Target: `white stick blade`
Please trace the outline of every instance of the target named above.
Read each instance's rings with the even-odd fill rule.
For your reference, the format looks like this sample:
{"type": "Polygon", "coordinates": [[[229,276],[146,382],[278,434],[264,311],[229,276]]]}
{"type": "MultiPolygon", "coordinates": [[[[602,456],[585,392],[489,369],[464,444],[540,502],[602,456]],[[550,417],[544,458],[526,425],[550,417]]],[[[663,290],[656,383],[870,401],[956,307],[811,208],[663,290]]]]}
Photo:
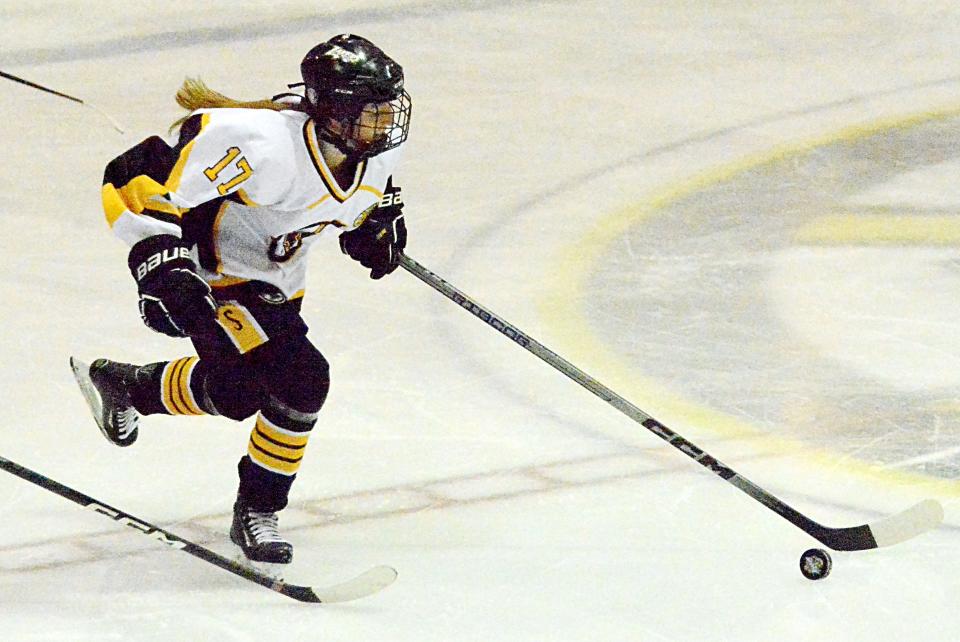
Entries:
{"type": "Polygon", "coordinates": [[[940,525],[944,518],[944,512],[940,502],[928,498],[906,510],[869,525],[870,530],[879,547],[894,545],[919,535],[940,525]]]}
{"type": "Polygon", "coordinates": [[[391,585],[398,577],[397,571],[390,566],[377,566],[354,578],[337,585],[323,588],[312,588],[314,593],[322,603],[331,603],[344,602],[359,599],[375,593],[391,585]]]}
{"type": "Polygon", "coordinates": [[[111,124],[116,131],[121,134],[125,134],[125,130],[121,127],[117,121],[104,110],[88,102],[84,102],[83,104],[88,107],[99,113],[107,119],[111,124]]]}

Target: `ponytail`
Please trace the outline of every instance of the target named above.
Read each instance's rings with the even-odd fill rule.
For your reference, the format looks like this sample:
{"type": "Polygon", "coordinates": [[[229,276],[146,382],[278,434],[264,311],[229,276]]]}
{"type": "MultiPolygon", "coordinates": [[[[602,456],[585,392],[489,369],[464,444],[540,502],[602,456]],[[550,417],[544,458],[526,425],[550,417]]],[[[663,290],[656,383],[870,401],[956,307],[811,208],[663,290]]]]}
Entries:
{"type": "MultiPolygon", "coordinates": [[[[209,88],[200,78],[186,78],[176,94],[176,102],[183,108],[190,112],[204,108],[234,108],[267,109],[278,111],[291,109],[291,104],[267,99],[250,101],[238,101],[209,88]]],[[[170,127],[171,131],[181,125],[189,116],[189,114],[175,121],[170,127]]]]}

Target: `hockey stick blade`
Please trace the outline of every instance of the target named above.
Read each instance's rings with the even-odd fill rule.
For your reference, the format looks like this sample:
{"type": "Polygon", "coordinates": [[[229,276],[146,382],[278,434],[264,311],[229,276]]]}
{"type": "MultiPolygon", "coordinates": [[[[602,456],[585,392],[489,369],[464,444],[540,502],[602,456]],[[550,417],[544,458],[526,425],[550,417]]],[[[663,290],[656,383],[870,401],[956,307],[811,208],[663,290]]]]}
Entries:
{"type": "Polygon", "coordinates": [[[120,523],[173,549],[179,550],[245,579],[301,602],[320,603],[333,603],[354,600],[369,596],[389,586],[397,577],[397,572],[388,566],[377,566],[347,581],[327,587],[318,588],[289,584],[241,563],[226,558],[204,547],[106,504],[12,461],[0,456],[0,468],[22,479],[120,523]]]}
{"type": "Polygon", "coordinates": [[[507,338],[610,405],[702,466],[834,550],[847,551],[863,550],[892,545],[910,539],[939,525],[943,519],[943,508],[936,500],[926,500],[902,512],[882,519],[872,524],[846,528],[825,527],[801,513],[649,415],[635,405],[498,315],[487,309],[443,279],[405,254],[400,253],[398,259],[402,268],[507,338]]]}
{"type": "Polygon", "coordinates": [[[90,108],[99,113],[109,121],[115,130],[121,134],[125,134],[125,131],[115,119],[102,109],[88,102],[76,97],[44,86],[0,70],[0,77],[4,78],[47,93],[57,96],[90,108]]]}
{"type": "Polygon", "coordinates": [[[878,547],[890,546],[912,538],[924,532],[938,527],[944,521],[944,511],[942,506],[937,500],[927,499],[900,513],[893,515],[869,525],[878,547]]]}
{"type": "Polygon", "coordinates": [[[863,550],[894,545],[910,539],[935,528],[941,524],[944,518],[943,506],[935,500],[926,499],[903,511],[883,518],[875,522],[859,526],[846,528],[832,528],[822,527],[811,534],[824,544],[835,550],[842,551],[863,550]]]}
{"type": "Polygon", "coordinates": [[[322,588],[316,588],[304,586],[285,585],[279,590],[283,594],[303,602],[322,603],[337,603],[351,601],[363,598],[378,592],[391,585],[398,577],[397,571],[390,566],[376,566],[356,577],[338,584],[322,588]]]}

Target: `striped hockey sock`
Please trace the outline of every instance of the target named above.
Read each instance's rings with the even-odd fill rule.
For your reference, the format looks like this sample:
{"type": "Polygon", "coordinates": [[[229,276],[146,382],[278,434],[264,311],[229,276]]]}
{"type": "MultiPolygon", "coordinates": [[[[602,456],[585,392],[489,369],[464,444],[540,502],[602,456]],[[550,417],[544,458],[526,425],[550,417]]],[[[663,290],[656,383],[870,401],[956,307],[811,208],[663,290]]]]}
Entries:
{"type": "Polygon", "coordinates": [[[289,407],[275,397],[271,397],[269,403],[258,415],[248,443],[248,454],[254,463],[269,472],[288,477],[295,475],[301,464],[309,437],[317,418],[317,413],[304,413],[289,407]]]}
{"type": "Polygon", "coordinates": [[[199,357],[185,357],[167,363],[163,368],[160,379],[161,387],[161,400],[163,407],[170,415],[200,415],[207,414],[202,408],[191,387],[192,375],[199,361],[199,357]]]}

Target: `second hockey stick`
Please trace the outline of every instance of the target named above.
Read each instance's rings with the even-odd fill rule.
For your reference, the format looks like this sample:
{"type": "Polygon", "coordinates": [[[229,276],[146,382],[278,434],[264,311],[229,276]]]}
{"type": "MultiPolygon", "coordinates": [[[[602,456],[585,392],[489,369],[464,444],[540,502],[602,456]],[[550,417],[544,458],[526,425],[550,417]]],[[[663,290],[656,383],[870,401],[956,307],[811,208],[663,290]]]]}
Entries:
{"type": "Polygon", "coordinates": [[[456,288],[408,256],[401,254],[399,259],[401,267],[457,304],[515,343],[533,354],[715,474],[804,531],[831,549],[839,551],[866,550],[900,543],[938,526],[943,521],[943,508],[937,500],[927,499],[901,512],[864,525],[836,528],[824,526],[806,516],[744,477],[683,437],[667,427],[621,396],[499,316],[488,310],[456,288]]]}
{"type": "Polygon", "coordinates": [[[339,584],[323,588],[293,585],[224,557],[206,548],[97,500],[10,460],[0,456],[0,468],[12,474],[135,530],[171,548],[180,550],[240,577],[302,602],[323,603],[345,602],[368,596],[392,584],[398,573],[389,566],[376,566],[358,576],[339,584]]]}
{"type": "Polygon", "coordinates": [[[125,133],[116,120],[103,110],[98,107],[79,98],[44,86],[14,75],[0,70],[0,77],[5,78],[12,81],[77,103],[88,107],[98,112],[108,120],[117,132],[123,134],[125,133]]]}

